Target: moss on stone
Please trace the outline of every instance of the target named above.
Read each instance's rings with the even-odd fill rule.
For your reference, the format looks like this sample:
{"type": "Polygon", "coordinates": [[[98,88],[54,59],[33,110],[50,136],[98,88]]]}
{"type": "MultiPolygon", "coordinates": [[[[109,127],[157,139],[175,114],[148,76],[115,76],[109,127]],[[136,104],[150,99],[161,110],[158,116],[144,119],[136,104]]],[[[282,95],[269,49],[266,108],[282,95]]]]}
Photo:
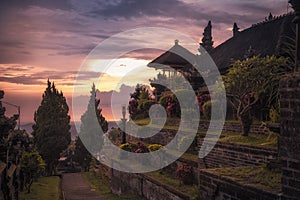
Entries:
{"type": "Polygon", "coordinates": [[[250,134],[249,136],[245,137],[238,133],[222,133],[222,137],[219,140],[219,142],[235,143],[238,144],[255,146],[260,147],[273,148],[277,148],[277,135],[271,135],[271,136],[263,134],[250,134]]]}
{"type": "Polygon", "coordinates": [[[197,185],[186,185],[182,184],[179,180],[174,178],[170,175],[166,173],[158,172],[160,171],[154,171],[156,172],[151,172],[144,174],[147,176],[157,181],[163,185],[165,185],[174,190],[184,194],[190,197],[191,200],[199,198],[198,197],[198,195],[199,189],[197,185]]]}
{"type": "Polygon", "coordinates": [[[213,169],[205,170],[209,172],[234,181],[243,185],[252,187],[264,190],[273,193],[277,194],[281,192],[281,172],[278,170],[271,170],[265,167],[260,167],[246,166],[246,167],[224,168],[213,169]]]}

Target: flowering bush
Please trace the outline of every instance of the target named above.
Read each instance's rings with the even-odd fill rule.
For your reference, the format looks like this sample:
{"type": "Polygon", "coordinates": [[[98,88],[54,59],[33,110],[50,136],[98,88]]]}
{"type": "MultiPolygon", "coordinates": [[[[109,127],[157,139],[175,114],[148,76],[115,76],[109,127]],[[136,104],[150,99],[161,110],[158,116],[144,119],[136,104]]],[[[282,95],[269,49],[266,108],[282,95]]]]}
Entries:
{"type": "Polygon", "coordinates": [[[198,106],[199,104],[200,113],[203,114],[203,105],[207,102],[211,100],[211,98],[210,94],[199,94],[198,96],[197,94],[198,106]]]}
{"type": "Polygon", "coordinates": [[[171,117],[179,117],[180,115],[180,106],[178,100],[174,94],[168,94],[162,97],[161,97],[160,101],[160,105],[162,105],[166,110],[168,116],[171,117]]]}
{"type": "Polygon", "coordinates": [[[176,177],[179,178],[179,179],[183,184],[190,185],[193,183],[193,174],[192,167],[184,163],[185,164],[183,164],[177,168],[176,173],[176,177]]]}
{"type": "Polygon", "coordinates": [[[136,116],[138,111],[138,101],[136,99],[132,98],[129,102],[128,109],[130,115],[133,120],[136,116]]]}

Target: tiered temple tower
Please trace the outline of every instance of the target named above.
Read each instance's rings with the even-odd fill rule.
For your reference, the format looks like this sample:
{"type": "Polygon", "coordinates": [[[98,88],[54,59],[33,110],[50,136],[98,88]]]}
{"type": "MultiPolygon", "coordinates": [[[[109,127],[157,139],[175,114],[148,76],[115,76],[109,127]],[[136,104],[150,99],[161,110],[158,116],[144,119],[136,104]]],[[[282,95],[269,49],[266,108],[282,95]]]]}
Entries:
{"type": "Polygon", "coordinates": [[[207,26],[205,27],[203,35],[202,42],[199,44],[203,47],[204,47],[207,52],[211,52],[213,49],[212,33],[212,28],[211,21],[209,21],[207,26]]]}

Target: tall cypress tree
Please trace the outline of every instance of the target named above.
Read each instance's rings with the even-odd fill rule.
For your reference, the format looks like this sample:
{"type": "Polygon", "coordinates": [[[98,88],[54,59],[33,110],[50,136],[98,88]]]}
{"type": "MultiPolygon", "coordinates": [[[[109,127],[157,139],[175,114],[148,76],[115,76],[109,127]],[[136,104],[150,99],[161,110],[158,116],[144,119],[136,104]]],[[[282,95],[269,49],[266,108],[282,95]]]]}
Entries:
{"type": "Polygon", "coordinates": [[[102,114],[102,110],[99,106],[101,100],[96,98],[96,91],[95,86],[93,83],[90,99],[87,108],[86,112],[81,116],[80,137],[77,137],[75,145],[75,160],[87,171],[92,158],[92,154],[94,155],[99,152],[102,148],[104,142],[103,133],[107,132],[108,128],[108,124],[105,118],[102,114]],[[89,147],[89,152],[86,148],[87,144],[89,147]],[[101,126],[102,132],[100,129],[101,126]]]}
{"type": "Polygon", "coordinates": [[[69,109],[65,98],[62,92],[58,92],[53,81],[52,85],[48,79],[48,85],[42,97],[41,104],[36,112],[35,111],[34,118],[35,123],[33,126],[33,134],[36,146],[45,161],[47,165],[47,171],[50,176],[57,165],[61,152],[67,148],[70,143],[71,139],[70,128],[70,116],[68,115],[69,109]]]}

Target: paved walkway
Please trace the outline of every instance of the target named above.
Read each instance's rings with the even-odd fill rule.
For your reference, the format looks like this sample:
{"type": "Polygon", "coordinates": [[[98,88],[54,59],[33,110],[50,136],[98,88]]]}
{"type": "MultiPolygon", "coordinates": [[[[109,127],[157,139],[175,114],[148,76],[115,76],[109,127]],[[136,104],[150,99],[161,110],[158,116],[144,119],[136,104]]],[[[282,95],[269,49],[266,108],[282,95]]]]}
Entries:
{"type": "Polygon", "coordinates": [[[65,200],[106,200],[98,194],[92,189],[90,185],[84,178],[80,173],[65,173],[67,174],[63,174],[62,184],[62,188],[64,192],[65,196],[65,200]]]}

